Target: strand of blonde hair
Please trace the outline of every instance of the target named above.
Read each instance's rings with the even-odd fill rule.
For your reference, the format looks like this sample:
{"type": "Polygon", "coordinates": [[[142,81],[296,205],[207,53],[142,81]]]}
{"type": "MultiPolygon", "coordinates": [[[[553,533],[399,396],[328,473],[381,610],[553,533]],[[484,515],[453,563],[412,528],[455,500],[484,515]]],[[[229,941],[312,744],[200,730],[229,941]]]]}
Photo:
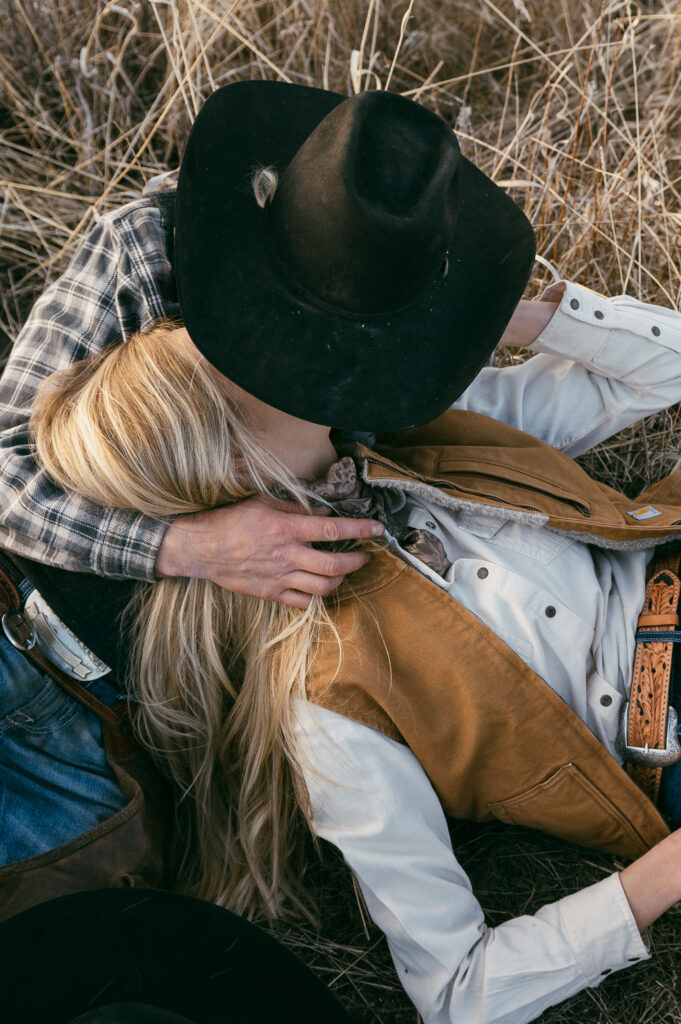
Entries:
{"type": "MultiPolygon", "coordinates": [[[[137,699],[134,723],[139,737],[177,787],[177,824],[174,832],[173,861],[180,886],[242,914],[277,917],[289,906],[306,910],[295,856],[302,823],[308,814],[307,796],[296,754],[290,697],[304,695],[308,656],[323,628],[333,628],[321,598],[314,598],[305,611],[224,590],[208,580],[176,578],[142,585],[128,617],[133,637],[129,684],[137,699]]],[[[40,462],[58,484],[104,506],[135,510],[160,518],[201,511],[258,493],[288,493],[306,507],[307,493],[286,467],[256,443],[236,407],[182,330],[163,324],[98,357],[54,375],[44,385],[33,411],[32,430],[40,462]]]]}

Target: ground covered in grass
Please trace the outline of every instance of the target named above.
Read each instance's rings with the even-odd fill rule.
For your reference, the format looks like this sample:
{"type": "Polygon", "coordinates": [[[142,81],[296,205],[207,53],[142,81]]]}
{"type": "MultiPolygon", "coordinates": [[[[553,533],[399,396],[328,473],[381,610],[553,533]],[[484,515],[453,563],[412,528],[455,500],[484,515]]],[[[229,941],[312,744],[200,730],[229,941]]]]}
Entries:
{"type": "MultiPolygon", "coordinates": [[[[203,99],[217,86],[242,78],[279,79],[327,87],[345,93],[376,87],[402,92],[435,109],[457,129],[464,151],[522,205],[535,226],[541,258],[527,296],[537,296],[556,272],[611,294],[627,291],[648,301],[678,308],[681,295],[681,202],[681,10],[677,0],[581,0],[341,0],[0,0],[0,338],[6,352],[37,294],[62,270],[78,239],[99,213],[127,201],[179,163],[189,126],[203,99]]],[[[361,1024],[415,1022],[416,1014],[398,987],[383,940],[362,914],[346,872],[328,849],[321,865],[310,859],[310,883],[322,909],[319,931],[305,924],[283,925],[279,933],[331,983],[361,1024]]],[[[613,870],[612,858],[584,853],[548,838],[500,826],[456,825],[454,840],[491,924],[542,905],[613,870]]],[[[679,914],[672,912],[652,930],[655,958],[545,1014],[546,1022],[627,1024],[681,1022],[677,980],[681,934],[679,914]]],[[[583,460],[593,474],[633,495],[666,472],[681,455],[680,411],[676,407],[603,444],[583,460]]]]}

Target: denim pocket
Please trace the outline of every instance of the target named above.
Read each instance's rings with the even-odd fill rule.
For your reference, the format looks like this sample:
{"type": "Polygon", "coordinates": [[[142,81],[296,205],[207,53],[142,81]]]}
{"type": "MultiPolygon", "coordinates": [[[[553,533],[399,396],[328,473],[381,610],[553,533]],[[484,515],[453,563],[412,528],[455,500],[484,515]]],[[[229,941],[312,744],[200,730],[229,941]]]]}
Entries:
{"type": "Polygon", "coordinates": [[[72,839],[108,818],[125,805],[125,799],[106,759],[102,743],[102,726],[97,716],[83,707],[9,645],[3,638],[0,642],[0,864],[37,855],[72,839]]]}
{"type": "Polygon", "coordinates": [[[50,727],[50,721],[57,722],[72,715],[76,702],[62,691],[21,653],[11,646],[5,638],[0,635],[0,735],[8,729],[27,726],[42,731],[50,727]]]}
{"type": "Polygon", "coordinates": [[[27,734],[32,734],[38,737],[45,734],[51,734],[66,728],[78,713],[78,704],[47,677],[39,676],[36,682],[37,693],[26,701],[7,713],[0,721],[0,736],[11,731],[22,731],[27,734]]]}

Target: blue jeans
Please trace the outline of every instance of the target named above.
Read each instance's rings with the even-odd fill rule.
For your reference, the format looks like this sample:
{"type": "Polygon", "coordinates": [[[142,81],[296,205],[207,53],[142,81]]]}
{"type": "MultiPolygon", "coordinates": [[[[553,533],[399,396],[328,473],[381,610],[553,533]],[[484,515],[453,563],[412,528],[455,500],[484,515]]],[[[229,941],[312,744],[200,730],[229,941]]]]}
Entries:
{"type": "Polygon", "coordinates": [[[37,669],[0,634],[0,865],[43,853],[72,839],[113,815],[127,802],[104,755],[101,722],[94,714],[83,707],[37,669]]]}

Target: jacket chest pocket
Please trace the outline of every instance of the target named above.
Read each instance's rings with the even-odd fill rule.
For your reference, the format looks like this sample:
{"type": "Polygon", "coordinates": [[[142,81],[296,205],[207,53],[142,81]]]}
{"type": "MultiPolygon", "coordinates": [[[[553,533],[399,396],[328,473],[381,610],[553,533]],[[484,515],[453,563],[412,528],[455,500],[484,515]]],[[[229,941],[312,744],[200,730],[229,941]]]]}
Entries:
{"type": "Polygon", "coordinates": [[[483,452],[477,459],[472,452],[466,451],[441,458],[436,462],[436,471],[442,485],[450,484],[456,492],[462,491],[485,500],[513,506],[524,510],[577,519],[588,518],[592,513],[592,502],[568,482],[558,480],[554,474],[547,474],[542,467],[518,466],[513,459],[490,461],[483,452]]]}

